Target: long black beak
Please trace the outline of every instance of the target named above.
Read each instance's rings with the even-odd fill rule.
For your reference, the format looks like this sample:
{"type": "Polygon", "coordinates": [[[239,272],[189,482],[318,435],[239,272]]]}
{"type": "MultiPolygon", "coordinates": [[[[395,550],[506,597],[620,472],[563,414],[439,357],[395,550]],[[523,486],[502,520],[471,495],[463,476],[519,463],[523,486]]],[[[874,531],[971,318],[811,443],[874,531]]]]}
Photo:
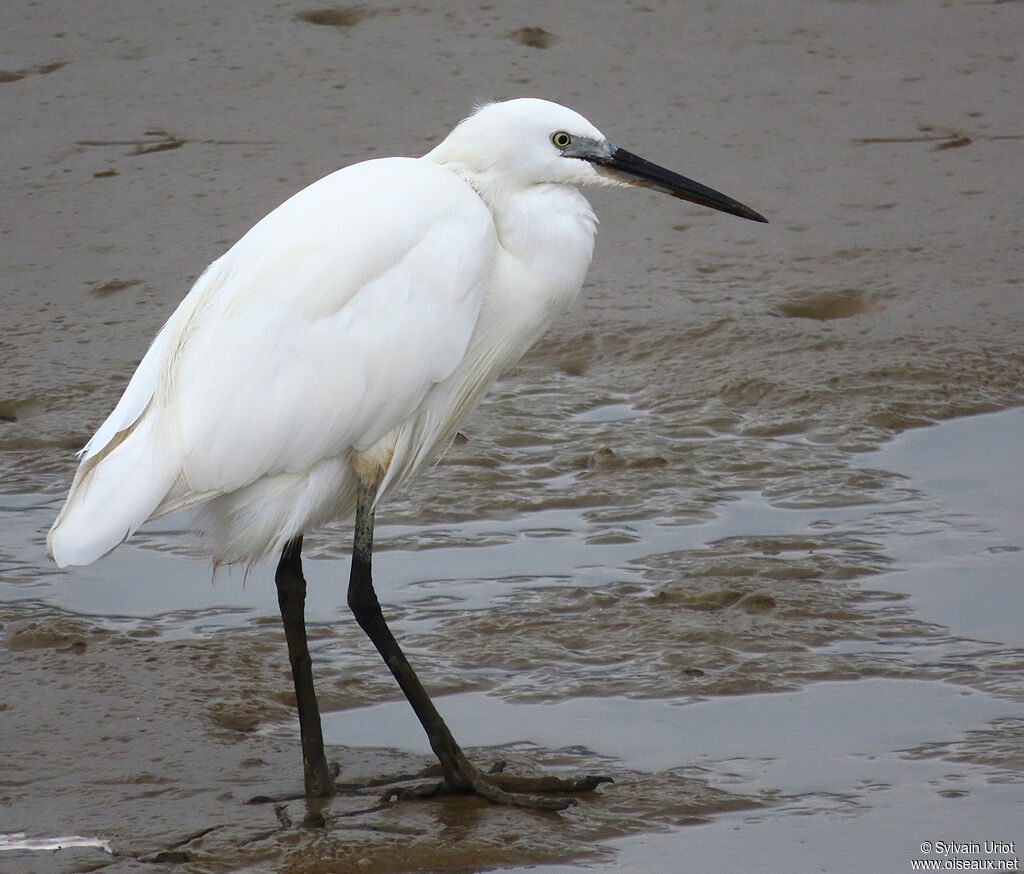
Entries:
{"type": "Polygon", "coordinates": [[[754,221],[767,223],[767,219],[747,206],[709,187],[659,166],[621,148],[615,148],[608,156],[587,156],[585,159],[624,181],[637,186],[644,187],[668,194],[674,197],[754,221]]]}

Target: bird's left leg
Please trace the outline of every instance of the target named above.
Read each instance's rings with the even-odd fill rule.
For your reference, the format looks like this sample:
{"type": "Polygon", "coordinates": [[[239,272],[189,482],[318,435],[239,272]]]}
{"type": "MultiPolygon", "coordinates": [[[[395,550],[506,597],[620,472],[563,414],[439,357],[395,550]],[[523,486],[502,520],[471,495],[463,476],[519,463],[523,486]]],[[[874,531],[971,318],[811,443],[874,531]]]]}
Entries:
{"type": "Polygon", "coordinates": [[[302,571],[301,560],[302,536],[298,535],[284,546],[275,576],[279,605],[286,637],[296,696],[303,756],[305,788],[308,796],[332,796],[336,790],[325,755],[319,711],[313,681],[310,655],[308,649],[304,615],[306,584],[302,571]]]}
{"type": "Polygon", "coordinates": [[[427,734],[431,747],[441,764],[444,782],[424,795],[475,793],[497,803],[551,810],[561,810],[575,802],[563,794],[593,790],[601,782],[609,782],[611,778],[591,775],[569,779],[552,777],[530,778],[499,774],[485,775],[468,761],[440,715],[386,624],[372,582],[371,566],[374,517],[373,504],[384,471],[380,470],[373,476],[359,478],[354,540],[348,602],[358,623],[376,647],[416,713],[427,734]]]}

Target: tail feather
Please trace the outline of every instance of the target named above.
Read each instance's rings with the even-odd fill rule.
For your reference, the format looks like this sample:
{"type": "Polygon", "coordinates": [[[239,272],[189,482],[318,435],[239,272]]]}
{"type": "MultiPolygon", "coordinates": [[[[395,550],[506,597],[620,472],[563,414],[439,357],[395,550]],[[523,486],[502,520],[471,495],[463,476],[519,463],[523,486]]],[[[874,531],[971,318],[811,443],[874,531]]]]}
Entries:
{"type": "Polygon", "coordinates": [[[154,513],[178,475],[181,465],[176,453],[167,451],[158,435],[154,416],[143,414],[134,424],[115,435],[108,444],[84,460],[76,475],[67,500],[47,537],[47,552],[60,567],[89,564],[112,550],[129,536],[154,513]]]}

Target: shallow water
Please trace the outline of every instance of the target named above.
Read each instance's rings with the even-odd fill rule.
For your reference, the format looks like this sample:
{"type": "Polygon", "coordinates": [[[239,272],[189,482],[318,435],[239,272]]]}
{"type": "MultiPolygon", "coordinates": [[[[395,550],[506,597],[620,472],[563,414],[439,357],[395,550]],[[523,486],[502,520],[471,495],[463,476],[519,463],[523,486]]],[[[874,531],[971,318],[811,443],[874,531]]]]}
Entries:
{"type": "Polygon", "coordinates": [[[519,4],[516,14],[464,3],[445,12],[367,8],[320,25],[271,4],[221,4],[218,20],[180,3],[131,20],[99,4],[70,20],[48,1],[7,16],[6,158],[17,170],[0,178],[8,224],[0,238],[8,280],[0,333],[0,658],[0,871],[153,870],[157,860],[193,871],[675,870],[908,871],[924,840],[1019,841],[1024,755],[1022,603],[1024,375],[1020,200],[1006,196],[1023,133],[1014,6],[789,2],[740,14],[654,2],[633,10],[595,1],[591,17],[551,4],[519,4]],[[773,224],[759,227],[641,192],[597,192],[592,199],[603,221],[597,259],[581,302],[491,393],[438,467],[378,513],[376,582],[394,629],[464,745],[482,762],[613,774],[616,780],[559,817],[490,808],[467,799],[379,806],[380,781],[416,773],[431,762],[418,725],[344,607],[349,531],[339,524],[307,538],[308,613],[327,738],[350,789],[328,803],[244,804],[251,796],[289,796],[301,787],[298,741],[270,566],[213,575],[175,516],[152,524],[97,565],[62,573],[44,560],[44,537],[74,471],[74,453],[111,407],[154,332],[200,269],[285,196],[336,166],[374,154],[423,152],[480,97],[540,93],[579,107],[624,146],[716,186],[767,213],[773,224]],[[302,827],[308,813],[322,814],[324,828],[302,827]]]}

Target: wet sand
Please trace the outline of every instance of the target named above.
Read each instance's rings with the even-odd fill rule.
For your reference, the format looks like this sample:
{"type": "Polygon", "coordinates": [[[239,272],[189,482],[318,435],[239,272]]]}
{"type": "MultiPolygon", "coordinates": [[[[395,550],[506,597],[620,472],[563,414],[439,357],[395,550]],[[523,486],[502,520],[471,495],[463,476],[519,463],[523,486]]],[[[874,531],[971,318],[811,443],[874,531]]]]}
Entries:
{"type": "Polygon", "coordinates": [[[2,253],[6,283],[0,353],[0,871],[431,871],[908,870],[924,840],[1019,841],[1024,722],[1021,548],[1024,375],[1020,199],[1014,190],[1023,131],[1016,4],[933,5],[817,1],[723,8],[589,3],[587,15],[553,4],[346,9],[329,15],[286,4],[173,4],[128,17],[119,4],[38,4],[6,15],[0,90],[5,99],[2,253]],[[44,538],[74,471],[74,454],[111,408],[154,333],[201,269],[277,203],[311,180],[355,159],[426,151],[479,99],[542,95],[578,108],[621,145],[745,200],[773,221],[759,227],[640,191],[597,191],[592,198],[603,223],[594,267],[580,303],[493,391],[439,467],[379,513],[377,584],[393,626],[463,743],[479,761],[508,760],[510,768],[609,772],[617,779],[560,816],[492,808],[470,799],[382,805],[380,787],[431,765],[415,719],[343,606],[349,532],[340,524],[309,538],[310,622],[327,739],[347,790],[329,802],[246,803],[254,797],[287,799],[302,787],[287,660],[268,566],[213,576],[174,517],[157,522],[96,566],[61,573],[44,560],[44,538]]]}

